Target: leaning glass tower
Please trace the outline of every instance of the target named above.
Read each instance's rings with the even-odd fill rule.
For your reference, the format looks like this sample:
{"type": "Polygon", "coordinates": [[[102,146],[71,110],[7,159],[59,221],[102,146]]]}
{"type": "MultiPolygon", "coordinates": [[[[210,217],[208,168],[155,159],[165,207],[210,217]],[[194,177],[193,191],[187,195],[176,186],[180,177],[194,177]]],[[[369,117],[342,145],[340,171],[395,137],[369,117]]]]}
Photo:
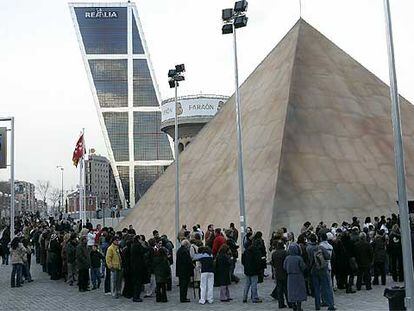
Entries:
{"type": "Polygon", "coordinates": [[[163,172],[173,159],[171,144],[166,134],[160,131],[161,120],[160,95],[150,60],[136,6],[132,3],[70,3],[70,9],[84,63],[106,146],[123,207],[132,207],[163,172]]]}

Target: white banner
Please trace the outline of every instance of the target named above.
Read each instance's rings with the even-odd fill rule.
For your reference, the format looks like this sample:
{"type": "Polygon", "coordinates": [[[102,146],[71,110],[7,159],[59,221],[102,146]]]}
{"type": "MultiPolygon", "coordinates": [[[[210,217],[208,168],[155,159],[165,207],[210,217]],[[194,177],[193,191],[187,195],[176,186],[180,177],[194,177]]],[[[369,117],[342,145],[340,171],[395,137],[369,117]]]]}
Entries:
{"type": "MultiPolygon", "coordinates": [[[[226,100],[219,98],[191,98],[185,99],[178,99],[178,114],[179,118],[194,117],[203,117],[214,116],[221,108],[224,104],[226,100]]],[[[171,101],[163,104],[161,108],[162,112],[162,122],[175,119],[175,101],[171,101]]]]}

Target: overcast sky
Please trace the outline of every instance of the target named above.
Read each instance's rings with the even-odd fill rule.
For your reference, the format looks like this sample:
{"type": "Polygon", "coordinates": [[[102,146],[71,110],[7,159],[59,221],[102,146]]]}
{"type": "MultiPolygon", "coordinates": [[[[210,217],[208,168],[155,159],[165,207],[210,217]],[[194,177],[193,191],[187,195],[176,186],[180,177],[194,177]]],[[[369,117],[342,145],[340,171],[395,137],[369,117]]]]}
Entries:
{"type": "MultiPolygon", "coordinates": [[[[94,147],[99,154],[107,155],[70,14],[67,0],[20,0],[16,1],[0,1],[0,116],[16,116],[16,178],[33,182],[40,179],[51,181],[54,186],[60,186],[60,173],[56,168],[57,164],[65,167],[65,188],[74,188],[78,180],[77,172],[71,162],[72,153],[80,131],[84,126],[86,130],[86,144],[88,148],[94,147]]],[[[137,5],[162,98],[168,98],[174,95],[168,86],[166,75],[169,68],[178,63],[186,63],[186,80],[179,88],[180,95],[199,93],[212,93],[229,95],[233,93],[233,65],[231,36],[221,36],[221,8],[232,7],[234,0],[137,0],[137,5]]],[[[302,17],[367,68],[388,83],[388,74],[383,5],[383,0],[302,0],[302,17]]],[[[258,64],[296,22],[299,17],[299,0],[250,0],[248,13],[249,19],[248,27],[240,31],[238,36],[240,77],[243,82],[258,64]]],[[[414,104],[414,40],[414,20],[412,16],[414,5],[413,0],[390,0],[392,8],[399,92],[414,104]]],[[[0,170],[0,180],[9,179],[9,170],[0,170]]]]}

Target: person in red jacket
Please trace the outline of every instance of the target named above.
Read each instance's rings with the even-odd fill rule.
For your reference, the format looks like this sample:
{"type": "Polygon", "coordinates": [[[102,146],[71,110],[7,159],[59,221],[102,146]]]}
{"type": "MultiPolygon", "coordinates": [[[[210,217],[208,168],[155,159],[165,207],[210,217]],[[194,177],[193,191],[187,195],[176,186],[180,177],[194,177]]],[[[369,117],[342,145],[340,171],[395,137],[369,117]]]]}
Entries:
{"type": "Polygon", "coordinates": [[[223,244],[226,244],[226,240],[221,232],[221,230],[220,228],[216,228],[215,231],[215,237],[213,243],[212,252],[214,259],[223,244]]]}

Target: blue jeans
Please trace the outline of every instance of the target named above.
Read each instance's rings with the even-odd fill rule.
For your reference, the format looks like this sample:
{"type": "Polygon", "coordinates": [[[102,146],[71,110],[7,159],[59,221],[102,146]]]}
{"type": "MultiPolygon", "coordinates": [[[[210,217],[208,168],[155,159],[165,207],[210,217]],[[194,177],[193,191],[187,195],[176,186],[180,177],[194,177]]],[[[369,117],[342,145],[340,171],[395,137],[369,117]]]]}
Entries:
{"type": "Polygon", "coordinates": [[[316,310],[321,307],[321,295],[326,303],[328,304],[328,309],[334,309],[334,302],[333,293],[330,281],[330,277],[327,268],[323,271],[312,271],[311,275],[312,279],[313,289],[314,287],[315,305],[316,310]]]}
{"type": "Polygon", "coordinates": [[[111,270],[111,293],[113,298],[118,298],[121,294],[122,281],[122,277],[121,270],[111,270]]]}
{"type": "Polygon", "coordinates": [[[31,273],[30,272],[30,268],[28,262],[22,265],[22,276],[24,276],[25,280],[28,281],[32,281],[31,273]]]}
{"type": "Polygon", "coordinates": [[[101,280],[101,276],[100,269],[99,267],[97,268],[92,268],[90,269],[91,279],[92,284],[95,288],[100,286],[101,280]]]}
{"type": "Polygon", "coordinates": [[[14,264],[12,265],[11,282],[11,287],[13,287],[17,286],[17,287],[21,286],[22,280],[22,269],[23,265],[19,263],[20,264],[14,264]]]}
{"type": "Polygon", "coordinates": [[[246,276],[246,281],[245,285],[244,290],[243,300],[247,300],[248,293],[250,288],[251,288],[251,295],[252,301],[259,300],[257,288],[258,280],[258,275],[253,275],[255,276],[246,276]]]}

